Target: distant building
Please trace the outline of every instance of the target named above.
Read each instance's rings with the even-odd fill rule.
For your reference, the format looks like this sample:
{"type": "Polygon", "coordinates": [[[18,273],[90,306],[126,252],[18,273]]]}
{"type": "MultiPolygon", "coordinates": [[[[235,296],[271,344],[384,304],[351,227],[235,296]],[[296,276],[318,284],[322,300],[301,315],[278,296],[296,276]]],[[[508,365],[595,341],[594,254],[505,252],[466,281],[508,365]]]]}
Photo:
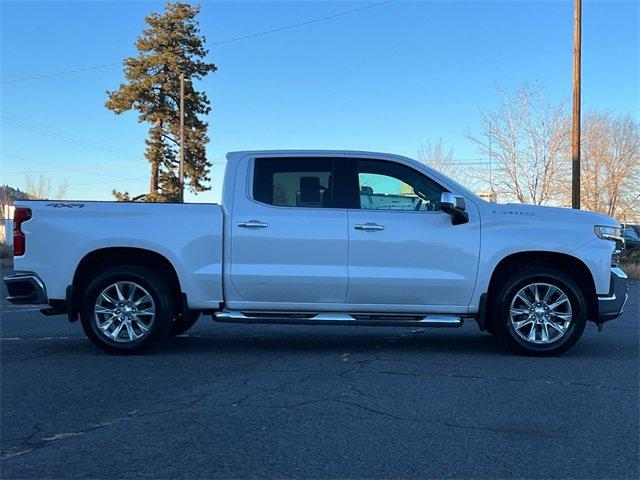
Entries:
{"type": "Polygon", "coordinates": [[[477,192],[477,193],[479,197],[489,202],[493,202],[496,203],[497,201],[497,194],[498,193],[493,190],[485,190],[477,192]]]}

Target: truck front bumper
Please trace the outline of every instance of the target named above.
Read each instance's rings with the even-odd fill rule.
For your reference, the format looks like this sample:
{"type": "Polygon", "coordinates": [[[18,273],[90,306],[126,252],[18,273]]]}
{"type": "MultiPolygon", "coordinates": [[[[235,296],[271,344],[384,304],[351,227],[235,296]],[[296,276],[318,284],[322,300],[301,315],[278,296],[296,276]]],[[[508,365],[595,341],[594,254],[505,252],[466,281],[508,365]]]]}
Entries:
{"type": "Polygon", "coordinates": [[[47,303],[47,295],[45,286],[41,279],[34,272],[16,272],[3,278],[5,284],[8,292],[7,300],[14,304],[34,304],[38,305],[47,303]]]}
{"type": "Polygon", "coordinates": [[[628,281],[627,276],[621,268],[617,267],[611,267],[611,274],[610,293],[598,296],[598,303],[599,317],[596,323],[600,324],[618,318],[623,312],[624,306],[628,298],[628,281]]]}

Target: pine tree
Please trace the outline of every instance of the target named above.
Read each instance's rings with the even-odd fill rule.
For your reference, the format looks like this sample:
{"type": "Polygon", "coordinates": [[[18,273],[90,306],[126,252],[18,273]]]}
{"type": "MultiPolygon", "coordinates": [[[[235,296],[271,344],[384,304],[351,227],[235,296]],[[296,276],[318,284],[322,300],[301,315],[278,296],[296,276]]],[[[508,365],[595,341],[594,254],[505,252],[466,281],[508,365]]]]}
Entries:
{"type": "MultiPolygon", "coordinates": [[[[202,192],[210,189],[208,171],[211,164],[206,158],[205,146],[209,140],[207,133],[208,123],[198,118],[209,113],[211,109],[207,94],[194,90],[192,80],[199,80],[218,69],[215,64],[206,62],[205,37],[199,33],[199,25],[196,19],[201,7],[178,2],[166,4],[164,14],[152,13],[144,19],[148,25],[136,42],[138,56],[126,58],[123,63],[127,83],[122,83],[116,91],[108,91],[106,107],[118,114],[131,110],[139,111],[138,121],[150,123],[145,155],[151,166],[149,194],[143,195],[147,201],[182,201],[178,176],[179,162],[179,107],[180,75],[184,74],[185,138],[184,169],[185,181],[192,192],[202,192]]],[[[119,200],[131,200],[127,192],[121,193],[114,190],[114,196],[119,200]]]]}

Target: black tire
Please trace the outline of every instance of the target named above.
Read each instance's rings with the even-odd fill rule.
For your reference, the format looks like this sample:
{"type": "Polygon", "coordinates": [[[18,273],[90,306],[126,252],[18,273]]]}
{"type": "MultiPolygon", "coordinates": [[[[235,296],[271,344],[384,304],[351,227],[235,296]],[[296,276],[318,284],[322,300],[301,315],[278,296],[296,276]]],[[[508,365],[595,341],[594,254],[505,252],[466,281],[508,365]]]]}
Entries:
{"type": "Polygon", "coordinates": [[[150,270],[136,266],[116,266],[103,271],[89,282],[83,299],[80,313],[83,330],[91,342],[103,351],[113,354],[137,354],[145,351],[167,336],[172,326],[172,321],[175,316],[175,308],[172,294],[168,286],[157,274],[150,270]],[[148,329],[140,338],[130,341],[116,341],[109,337],[99,328],[95,318],[94,309],[99,296],[103,290],[118,282],[132,282],[144,289],[152,299],[155,313],[148,329]]]}
{"type": "MultiPolygon", "coordinates": [[[[506,345],[510,349],[516,353],[533,356],[547,356],[560,354],[566,351],[576,343],[584,332],[588,314],[585,296],[577,281],[571,276],[550,266],[525,266],[504,276],[493,297],[490,312],[493,327],[497,335],[506,345]],[[534,283],[549,284],[559,289],[568,297],[569,306],[571,310],[571,320],[563,334],[550,343],[535,343],[521,337],[512,323],[510,317],[511,303],[520,290],[534,283]]],[[[557,329],[544,329],[559,335],[557,329]]],[[[525,313],[523,317],[515,318],[527,318],[525,313]]]]}
{"type": "Polygon", "coordinates": [[[180,335],[186,332],[194,326],[200,316],[200,312],[193,311],[189,311],[185,314],[179,314],[174,320],[171,327],[169,335],[173,337],[174,336],[180,335]]]}

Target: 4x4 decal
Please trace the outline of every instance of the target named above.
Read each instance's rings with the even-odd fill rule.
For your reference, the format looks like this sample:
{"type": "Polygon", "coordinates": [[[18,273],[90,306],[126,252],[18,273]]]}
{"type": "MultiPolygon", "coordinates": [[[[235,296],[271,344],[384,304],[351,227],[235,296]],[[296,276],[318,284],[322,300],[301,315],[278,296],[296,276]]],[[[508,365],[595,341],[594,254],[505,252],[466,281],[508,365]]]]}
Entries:
{"type": "Polygon", "coordinates": [[[54,203],[50,203],[46,205],[52,207],[57,208],[84,208],[86,204],[82,203],[61,203],[58,202],[54,203]]]}

